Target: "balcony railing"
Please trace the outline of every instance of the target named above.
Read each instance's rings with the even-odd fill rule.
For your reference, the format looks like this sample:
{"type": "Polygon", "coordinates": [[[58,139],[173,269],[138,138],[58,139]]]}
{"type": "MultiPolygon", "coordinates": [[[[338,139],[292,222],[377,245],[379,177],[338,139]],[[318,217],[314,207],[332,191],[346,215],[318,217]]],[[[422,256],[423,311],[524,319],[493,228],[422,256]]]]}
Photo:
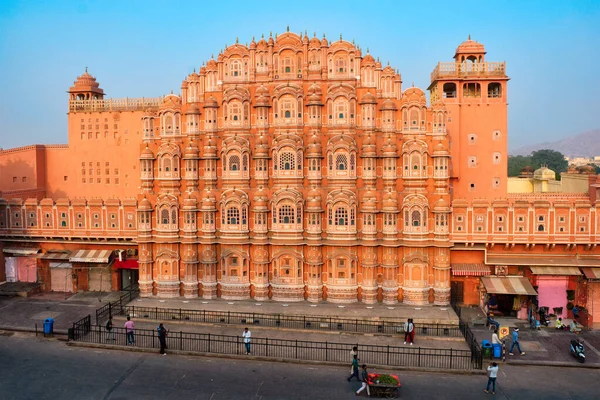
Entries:
{"type": "Polygon", "coordinates": [[[505,62],[493,62],[471,63],[439,62],[431,74],[431,82],[441,77],[446,77],[455,76],[459,77],[472,76],[506,76],[505,62]]]}
{"type": "Polygon", "coordinates": [[[119,111],[130,111],[152,109],[158,109],[163,100],[163,97],[159,97],[155,98],[133,98],[111,99],[87,100],[69,100],[69,112],[86,111],[84,112],[119,111]]]}

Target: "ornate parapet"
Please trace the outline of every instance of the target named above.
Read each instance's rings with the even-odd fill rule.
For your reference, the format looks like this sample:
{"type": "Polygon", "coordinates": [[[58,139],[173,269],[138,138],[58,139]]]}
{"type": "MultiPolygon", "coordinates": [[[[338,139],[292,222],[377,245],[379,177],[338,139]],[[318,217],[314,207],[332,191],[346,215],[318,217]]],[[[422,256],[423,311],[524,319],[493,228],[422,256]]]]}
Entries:
{"type": "Polygon", "coordinates": [[[145,111],[149,109],[153,110],[157,110],[162,103],[164,97],[159,97],[155,98],[132,98],[110,99],[73,100],[69,100],[69,112],[96,112],[119,111],[145,111]]]}

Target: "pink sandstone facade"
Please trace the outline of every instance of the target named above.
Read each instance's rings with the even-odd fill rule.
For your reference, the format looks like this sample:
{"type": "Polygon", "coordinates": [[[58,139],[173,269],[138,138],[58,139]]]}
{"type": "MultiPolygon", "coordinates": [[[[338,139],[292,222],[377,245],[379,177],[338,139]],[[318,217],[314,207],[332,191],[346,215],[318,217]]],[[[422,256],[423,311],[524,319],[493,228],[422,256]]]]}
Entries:
{"type": "MultiPolygon", "coordinates": [[[[471,305],[483,303],[485,291],[479,276],[528,278],[537,287],[539,278],[528,269],[532,265],[600,268],[596,176],[590,177],[590,194],[507,194],[507,81],[505,62],[487,62],[484,45],[469,39],[457,48],[452,62],[440,62],[431,74],[429,105],[424,91],[416,87],[403,88],[400,73],[347,41],[311,38],[289,32],[245,45],[236,42],[183,80],[180,93],[149,99],[107,99],[95,78],[85,71],[69,90],[68,145],[48,146],[39,145],[1,151],[0,239],[10,271],[37,269],[37,280],[48,290],[56,290],[52,277],[67,282],[56,286],[71,291],[98,287],[98,275],[114,289],[124,286],[122,270],[134,269],[142,296],[306,301],[425,304],[448,305],[452,297],[471,305]],[[72,268],[60,276],[57,263],[72,268]]],[[[570,274],[564,284],[578,291],[578,300],[586,303],[588,292],[582,287],[595,282],[570,274]]]]}

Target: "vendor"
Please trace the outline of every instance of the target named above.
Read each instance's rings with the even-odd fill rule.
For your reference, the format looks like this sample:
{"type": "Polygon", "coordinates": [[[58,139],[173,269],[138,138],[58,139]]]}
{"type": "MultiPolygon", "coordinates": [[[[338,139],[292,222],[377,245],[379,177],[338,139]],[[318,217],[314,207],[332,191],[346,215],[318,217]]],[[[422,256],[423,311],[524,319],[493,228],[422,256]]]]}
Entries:
{"type": "Polygon", "coordinates": [[[579,333],[581,332],[581,328],[578,323],[574,318],[571,322],[570,327],[570,331],[574,333],[579,333]]]}

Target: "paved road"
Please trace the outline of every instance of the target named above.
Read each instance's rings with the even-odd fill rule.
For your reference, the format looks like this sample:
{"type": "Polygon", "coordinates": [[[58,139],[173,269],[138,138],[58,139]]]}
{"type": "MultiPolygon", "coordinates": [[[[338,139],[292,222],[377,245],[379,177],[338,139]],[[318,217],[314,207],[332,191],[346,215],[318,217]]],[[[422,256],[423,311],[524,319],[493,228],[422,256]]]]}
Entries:
{"type": "MultiPolygon", "coordinates": [[[[230,399],[264,400],[279,399],[342,399],[355,398],[352,392],[359,386],[356,382],[346,383],[347,368],[211,358],[168,355],[164,358],[154,354],[69,347],[65,343],[54,340],[37,339],[29,335],[16,333],[0,337],[0,358],[2,365],[0,376],[0,399],[56,399],[60,398],[83,399],[203,399],[211,400],[230,399]]],[[[597,370],[563,368],[502,366],[496,396],[485,395],[482,390],[487,380],[482,376],[403,372],[399,375],[403,384],[400,397],[411,399],[488,399],[596,399],[599,387],[597,370]]]]}

